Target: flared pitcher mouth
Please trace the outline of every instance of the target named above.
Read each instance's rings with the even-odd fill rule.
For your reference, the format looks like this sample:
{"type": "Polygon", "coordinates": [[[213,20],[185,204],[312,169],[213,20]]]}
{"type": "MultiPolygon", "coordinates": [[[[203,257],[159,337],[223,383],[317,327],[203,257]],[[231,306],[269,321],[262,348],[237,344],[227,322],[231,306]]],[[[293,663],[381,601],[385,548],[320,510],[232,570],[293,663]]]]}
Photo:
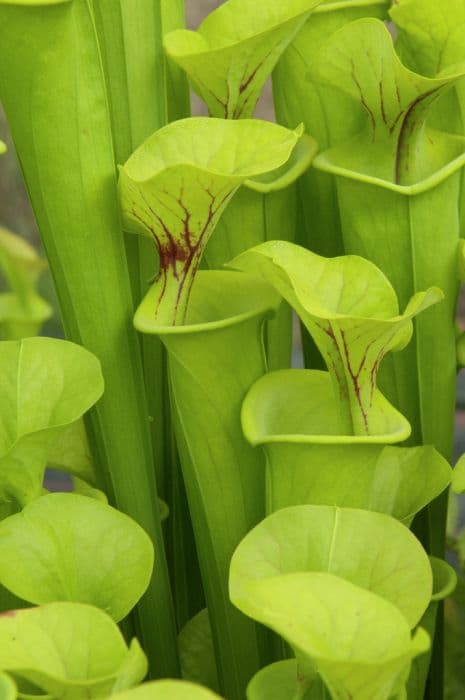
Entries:
{"type": "Polygon", "coordinates": [[[273,287],[260,278],[247,273],[225,270],[199,270],[193,284],[185,322],[178,325],[164,325],[157,322],[154,316],[156,290],[153,285],[137,310],[134,319],[134,326],[140,332],[158,335],[175,335],[199,333],[232,326],[258,316],[273,317],[282,300],[273,287]]]}
{"type": "Polygon", "coordinates": [[[453,135],[447,135],[461,147],[457,156],[429,175],[415,183],[407,185],[396,184],[395,182],[360,171],[338,163],[338,147],[329,149],[317,155],[313,162],[313,166],[317,169],[335,176],[382,188],[406,196],[414,196],[429,191],[443,182],[460,170],[465,164],[465,138],[453,135]]]}
{"type": "Polygon", "coordinates": [[[324,371],[291,369],[278,371],[267,374],[254,383],[245,398],[242,406],[241,419],[244,434],[249,443],[255,446],[275,443],[347,445],[394,444],[405,440],[411,435],[411,427],[408,421],[383,395],[380,391],[376,389],[371,410],[370,423],[373,427],[371,434],[363,435],[341,434],[338,428],[339,423],[336,402],[329,373],[324,371]]]}

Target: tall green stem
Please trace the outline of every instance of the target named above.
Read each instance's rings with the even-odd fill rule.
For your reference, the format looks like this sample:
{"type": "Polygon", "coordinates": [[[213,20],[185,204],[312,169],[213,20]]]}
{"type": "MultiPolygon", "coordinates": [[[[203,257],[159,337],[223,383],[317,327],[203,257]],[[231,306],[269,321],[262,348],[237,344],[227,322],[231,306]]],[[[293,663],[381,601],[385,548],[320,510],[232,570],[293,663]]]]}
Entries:
{"type": "Polygon", "coordinates": [[[93,15],[89,3],[84,0],[47,3],[43,0],[17,3],[3,0],[0,4],[0,93],[9,121],[56,285],[67,336],[91,350],[101,360],[106,386],[105,395],[90,415],[90,431],[98,465],[111,500],[140,523],[154,540],[157,556],[154,578],[138,609],[138,626],[155,675],[175,675],[177,669],[172,610],[157,503],[141,365],[136,337],[131,326],[132,300],[117,203],[113,148],[106,92],[93,15]]]}

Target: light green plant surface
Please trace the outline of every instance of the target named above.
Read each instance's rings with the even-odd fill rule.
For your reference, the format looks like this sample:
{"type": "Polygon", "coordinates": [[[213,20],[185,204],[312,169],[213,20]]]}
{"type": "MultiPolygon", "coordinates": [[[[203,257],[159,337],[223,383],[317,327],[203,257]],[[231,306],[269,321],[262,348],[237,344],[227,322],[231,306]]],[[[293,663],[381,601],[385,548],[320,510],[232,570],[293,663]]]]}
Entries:
{"type": "Polygon", "coordinates": [[[179,635],[178,640],[182,677],[186,680],[198,683],[217,692],[219,687],[210,620],[208,610],[204,608],[186,623],[179,635]]]}
{"type": "Polygon", "coordinates": [[[0,498],[4,501],[14,501],[21,507],[41,495],[44,472],[48,457],[48,450],[61,431],[80,417],[101,397],[103,390],[103,380],[99,362],[90,352],[72,343],[48,338],[30,338],[19,341],[8,341],[0,344],[2,410],[0,424],[0,498]]]}
{"type": "Polygon", "coordinates": [[[390,351],[401,351],[411,339],[413,317],[441,299],[442,291],[433,288],[416,295],[410,300],[404,313],[400,315],[395,292],[383,273],[367,260],[354,256],[335,258],[323,258],[301,247],[287,242],[271,241],[247,251],[229,263],[231,267],[259,274],[272,284],[297,312],[313,338],[325,360],[333,383],[334,398],[339,408],[339,432],[357,435],[377,434],[370,423],[376,388],[376,376],[383,357],[390,351]]]}
{"type": "Polygon", "coordinates": [[[105,395],[89,418],[91,444],[101,479],[112,503],[135,518],[147,531],[156,545],[158,562],[152,584],[139,604],[137,618],[141,638],[159,675],[176,674],[177,669],[172,610],[157,501],[149,431],[138,342],[131,325],[132,297],[125,256],[117,196],[113,143],[106,87],[92,8],[86,0],[47,3],[37,2],[20,3],[1,0],[0,5],[0,96],[8,119],[56,286],[67,337],[85,346],[101,360],[106,384],[105,395]]]}
{"type": "Polygon", "coordinates": [[[215,234],[208,243],[205,250],[205,259],[209,267],[213,269],[220,267],[236,256],[248,249],[265,241],[279,239],[294,240],[296,222],[295,213],[295,189],[292,187],[308,168],[316,155],[318,146],[312,137],[303,134],[299,139],[285,165],[262,176],[246,181],[221,217],[215,229],[215,234]]]}
{"type": "Polygon", "coordinates": [[[263,86],[283,52],[321,0],[291,0],[285,4],[277,0],[257,0],[253,3],[243,0],[228,0],[212,12],[201,24],[196,32],[181,30],[168,34],[164,41],[165,49],[169,57],[186,71],[191,85],[207,105],[212,116],[227,119],[248,118],[252,116],[263,86]]]}
{"type": "Polygon", "coordinates": [[[71,474],[92,486],[96,486],[98,481],[96,470],[85,428],[84,420],[80,419],[66,427],[61,431],[60,438],[52,444],[48,452],[47,463],[48,467],[71,474]]]}
{"type": "Polygon", "coordinates": [[[173,123],[153,135],[137,150],[120,170],[119,190],[125,226],[128,231],[148,236],[156,244],[160,260],[160,272],[156,283],[158,299],[154,302],[153,312],[157,321],[164,325],[182,323],[185,317],[191,287],[206,244],[222,212],[235,192],[243,182],[284,165],[290,157],[301,134],[301,130],[290,131],[271,123],[252,120],[230,121],[218,119],[192,118],[173,123]]]}
{"type": "MultiPolygon", "coordinates": [[[[264,176],[245,183],[237,193],[218,222],[213,236],[208,243],[205,250],[205,259],[210,269],[217,269],[242,252],[265,241],[278,239],[293,241],[295,237],[297,221],[296,214],[296,182],[308,168],[316,154],[318,147],[315,141],[304,133],[297,143],[288,162],[282,167],[264,176]]],[[[269,370],[289,367],[292,347],[292,317],[290,307],[284,303],[275,318],[266,324],[266,342],[268,365],[269,370]]]]}
{"type": "Polygon", "coordinates": [[[5,340],[12,340],[37,335],[43,323],[53,315],[52,307],[37,293],[37,284],[41,275],[47,266],[46,262],[40,258],[34,248],[22,238],[0,227],[0,268],[10,289],[0,294],[0,329],[5,340]]]}
{"type": "MultiPolygon", "coordinates": [[[[465,3],[461,0],[452,0],[447,3],[436,3],[430,0],[400,0],[390,9],[390,14],[396,25],[396,49],[402,59],[409,68],[429,77],[437,77],[465,61],[465,47],[461,38],[465,25],[465,3]]],[[[449,133],[465,135],[465,95],[464,82],[460,81],[433,106],[429,119],[429,124],[449,133]]],[[[461,235],[464,236],[465,184],[462,171],[459,204],[461,235]]]]}
{"type": "MultiPolygon", "coordinates": [[[[277,120],[290,128],[303,121],[307,131],[315,137],[321,149],[326,149],[354,135],[360,127],[363,110],[354,110],[343,95],[334,91],[330,86],[324,86],[315,81],[313,66],[321,47],[329,36],[342,26],[357,19],[368,16],[385,18],[390,0],[344,0],[325,2],[319,5],[282,56],[273,73],[273,94],[277,120]]],[[[311,168],[298,183],[299,211],[298,241],[315,252],[327,256],[341,255],[343,251],[342,237],[334,179],[311,168]]]]}
{"type": "Polygon", "coordinates": [[[419,628],[412,640],[405,618],[395,606],[379,596],[352,584],[332,574],[314,572],[271,579],[267,582],[266,592],[235,600],[242,610],[278,632],[296,651],[300,660],[310,666],[310,678],[316,671],[320,674],[334,700],[345,695],[356,700],[387,700],[400,694],[406,683],[412,658],[428,650],[430,640],[425,632],[419,628]]]}
{"type": "Polygon", "coordinates": [[[32,683],[44,693],[56,698],[75,700],[82,698],[104,697],[137,684],[147,673],[147,661],[137,641],[133,640],[128,648],[115,622],[102,611],[91,606],[75,603],[57,602],[40,607],[10,612],[0,617],[0,669],[32,683]]]}
{"type": "MultiPolygon", "coordinates": [[[[402,354],[388,361],[381,372],[380,387],[412,423],[414,444],[432,443],[447,459],[451,457],[456,374],[454,317],[457,294],[457,250],[459,237],[458,200],[461,167],[465,161],[463,138],[433,130],[424,124],[429,109],[437,98],[452,86],[461,73],[457,67],[449,77],[432,79],[417,75],[404,68],[395,53],[390,35],[382,24],[375,20],[361,20],[336,32],[319,52],[318,75],[352,98],[357,111],[362,100],[366,113],[364,130],[348,144],[329,150],[316,158],[315,166],[336,175],[345,247],[348,252],[363,255],[377,264],[390,279],[402,305],[407,303],[412,294],[431,285],[439,286],[445,294],[445,301],[416,320],[414,341],[402,354]]],[[[445,519],[443,501],[431,508],[424,538],[431,551],[440,555],[443,549],[445,519]]]]}
{"type": "Polygon", "coordinates": [[[393,189],[398,185],[421,187],[422,181],[435,177],[437,172],[461,156],[463,161],[464,141],[447,134],[429,129],[424,123],[431,105],[457,83],[465,74],[465,65],[458,66],[439,78],[428,78],[412,72],[402,64],[394,49],[391,36],[382,22],[371,19],[362,19],[344,27],[332,35],[319,52],[315,73],[319,81],[338,89],[356,104],[357,111],[362,103],[365,112],[365,120],[360,133],[351,140],[319,156],[322,163],[330,161],[334,169],[354,171],[374,181],[381,180],[393,189]]]}
{"type": "MultiPolygon", "coordinates": [[[[453,473],[447,461],[431,446],[408,448],[386,447],[385,443],[404,439],[405,422],[400,415],[381,434],[364,437],[337,435],[336,405],[330,391],[330,381],[327,373],[305,370],[288,370],[265,375],[253,385],[245,398],[242,409],[242,424],[245,436],[254,445],[263,445],[267,459],[267,510],[271,512],[287,506],[305,504],[345,506],[383,512],[409,524],[417,513],[447,488],[453,473]]],[[[395,418],[396,414],[392,408],[383,416],[395,418]]]]}
{"type": "Polygon", "coordinates": [[[17,690],[15,684],[11,678],[6,674],[0,672],[0,696],[1,700],[14,700],[17,696],[17,690]]]}
{"type": "Polygon", "coordinates": [[[341,445],[380,446],[401,442],[410,436],[410,424],[384,397],[376,390],[370,413],[372,432],[362,435],[355,435],[351,432],[340,430],[338,413],[339,409],[332,390],[332,382],[329,373],[317,370],[295,370],[291,369],[267,374],[253,385],[244,400],[242,411],[242,425],[247,439],[254,445],[280,442],[282,438],[303,445],[309,442],[322,445],[341,445]],[[282,401],[288,401],[284,406],[282,401]]]}
{"type": "Polygon", "coordinates": [[[247,690],[247,700],[325,700],[329,697],[321,681],[304,677],[300,673],[299,664],[296,659],[288,659],[283,661],[276,662],[260,670],[249,683],[247,690]]]}
{"type": "Polygon", "coordinates": [[[62,601],[85,603],[101,608],[116,621],[123,619],[134,606],[145,591],[151,578],[153,563],[153,547],[148,536],[132,519],[98,500],[79,495],[55,493],[43,496],[25,507],[21,512],[0,522],[0,583],[20,598],[34,604],[41,604],[62,601]]]}
{"type": "Polygon", "coordinates": [[[388,516],[361,510],[316,506],[298,506],[278,511],[254,528],[241,543],[232,557],[230,579],[231,599],[242,611],[272,628],[284,637],[296,651],[298,660],[310,662],[310,667],[300,669],[299,678],[304,686],[295,698],[322,697],[319,693],[304,695],[306,681],[310,687],[315,671],[321,675],[332,697],[385,698],[397,697],[406,683],[412,658],[428,650],[428,635],[421,629],[412,641],[408,629],[415,627],[427,608],[433,592],[431,566],[420,544],[407,528],[388,516]],[[392,549],[388,543],[392,541],[398,542],[392,549]]]}
{"type": "MultiPolygon", "coordinates": [[[[390,9],[390,15],[396,26],[396,49],[404,62],[410,69],[432,78],[465,60],[465,47],[462,39],[465,23],[465,5],[463,0],[449,0],[448,4],[436,3],[432,0],[398,0],[390,9]]],[[[448,95],[443,97],[432,113],[432,122],[439,128],[450,133],[464,134],[464,93],[462,84],[458,83],[448,95]]]]}
{"type": "MultiPolygon", "coordinates": [[[[167,97],[168,119],[169,122],[190,116],[191,109],[190,102],[189,86],[184,71],[165,55],[167,78],[167,97]]],[[[184,0],[161,0],[161,8],[163,32],[164,35],[174,31],[185,27],[185,5],[184,0]]]]}
{"type": "Polygon", "coordinates": [[[189,682],[170,680],[165,680],[144,684],[138,687],[115,695],[120,700],[221,700],[219,696],[207,689],[189,682]]]}
{"type": "Polygon", "coordinates": [[[321,572],[332,574],[379,595],[398,607],[412,629],[417,625],[431,599],[433,578],[429,560],[420,543],[406,527],[390,516],[364,510],[323,506],[303,505],[282,509],[267,517],[244,538],[234,554],[231,564],[230,591],[233,602],[249,596],[259,599],[262,590],[265,596],[268,583],[281,577],[284,589],[288,578],[306,573],[321,572]]]}
{"type": "Polygon", "coordinates": [[[154,317],[155,287],[150,291],[135,315],[135,325],[141,332],[158,334],[168,349],[173,414],[184,477],[216,649],[221,690],[229,698],[243,698],[247,682],[260,666],[261,658],[256,627],[233,608],[229,601],[227,584],[230,557],[241,538],[264,516],[264,477],[263,456],[250,447],[243,436],[240,421],[240,405],[249,386],[266,371],[262,335],[263,322],[279,305],[279,297],[270,286],[258,278],[241,273],[224,271],[199,271],[194,283],[185,325],[161,326],[154,317]]]}

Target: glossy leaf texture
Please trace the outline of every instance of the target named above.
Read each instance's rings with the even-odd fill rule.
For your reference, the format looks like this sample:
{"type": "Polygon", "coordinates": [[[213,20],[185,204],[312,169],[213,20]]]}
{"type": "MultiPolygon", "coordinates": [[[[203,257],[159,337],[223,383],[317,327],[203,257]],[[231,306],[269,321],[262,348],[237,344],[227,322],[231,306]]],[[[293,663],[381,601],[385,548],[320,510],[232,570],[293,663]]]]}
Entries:
{"type": "Polygon", "coordinates": [[[166,680],[143,684],[135,688],[116,695],[117,700],[221,700],[219,696],[206,688],[186,681],[166,680]]]}
{"type": "Polygon", "coordinates": [[[283,637],[294,649],[300,661],[310,666],[309,680],[313,678],[315,671],[319,673],[333,700],[343,697],[350,697],[354,700],[388,700],[402,692],[408,677],[412,659],[428,650],[429,638],[420,627],[411,639],[409,627],[402,613],[390,602],[341,578],[327,573],[313,572],[304,574],[300,573],[269,579],[262,591],[248,591],[240,598],[232,597],[242,611],[268,626],[283,637]]]}
{"type": "Polygon", "coordinates": [[[330,85],[349,97],[355,105],[362,105],[365,115],[365,123],[359,134],[347,142],[320,155],[316,162],[324,169],[331,163],[331,172],[349,170],[356,171],[367,177],[397,185],[414,185],[435,175],[438,171],[463,154],[463,142],[451,135],[435,131],[425,126],[425,120],[432,105],[465,75],[465,65],[456,66],[440,77],[428,78],[412,72],[403,65],[395,51],[390,33],[381,21],[374,19],[362,19],[341,28],[330,37],[319,53],[315,73],[321,83],[330,85]]]}
{"type": "Polygon", "coordinates": [[[0,377],[2,400],[0,424],[0,499],[4,501],[12,500],[23,506],[41,495],[44,470],[47,462],[49,449],[62,430],[82,416],[103,394],[103,381],[100,365],[96,357],[83,348],[70,342],[48,338],[29,338],[18,341],[8,341],[0,344],[0,377]]]}
{"type": "Polygon", "coordinates": [[[62,601],[85,603],[101,608],[116,621],[123,619],[135,605],[149,584],[153,565],[153,545],[141,527],[126,515],[100,501],[80,495],[55,493],[43,496],[25,507],[21,512],[0,522],[0,583],[20,598],[30,603],[41,604],[62,601]]]}
{"type": "Polygon", "coordinates": [[[143,679],[147,671],[147,662],[137,640],[133,640],[128,648],[115,622],[102,611],[91,606],[75,603],[57,602],[45,606],[8,612],[0,617],[0,669],[31,682],[43,692],[59,699],[73,700],[106,696],[135,685],[143,679]]]}
{"type": "Polygon", "coordinates": [[[433,288],[412,297],[403,314],[399,314],[398,302],[393,288],[381,271],[368,261],[356,256],[349,256],[332,259],[322,257],[289,242],[273,241],[251,249],[229,263],[230,267],[258,273],[271,283],[296,311],[309,331],[325,360],[333,383],[334,398],[340,408],[340,427],[349,434],[370,434],[370,414],[376,390],[376,377],[380,364],[386,353],[403,349],[411,338],[413,317],[442,298],[441,290],[433,288]]]}
{"type": "Polygon", "coordinates": [[[37,335],[41,326],[53,313],[51,306],[40,296],[37,290],[37,284],[42,273],[47,267],[46,262],[40,258],[34,248],[27,241],[5,229],[0,227],[0,268],[9,286],[9,291],[0,294],[0,329],[5,340],[12,340],[37,335]]]}
{"type": "Polygon", "coordinates": [[[126,230],[148,236],[156,244],[160,261],[160,271],[156,284],[158,297],[153,310],[156,321],[164,325],[183,323],[194,277],[206,244],[221,214],[234,193],[244,181],[281,167],[290,157],[301,134],[301,130],[291,131],[270,123],[256,120],[228,121],[218,119],[192,118],[172,123],[154,134],[137,150],[120,170],[119,191],[126,230]]]}
{"type": "Polygon", "coordinates": [[[389,516],[358,509],[303,505],[283,509],[267,517],[246,536],[236,550],[231,563],[230,592],[233,601],[257,594],[257,601],[261,591],[265,592],[269,581],[281,579],[285,588],[288,577],[314,572],[325,572],[345,579],[388,600],[399,608],[412,629],[416,626],[431,600],[433,579],[429,560],[419,542],[405,526],[389,516]]]}
{"type": "Polygon", "coordinates": [[[215,10],[202,22],[197,31],[179,30],[168,34],[164,41],[165,49],[169,57],[184,69],[192,87],[206,103],[212,116],[227,119],[251,118],[264,84],[284,51],[321,0],[293,0],[283,3],[278,0],[257,0],[251,3],[246,0],[228,0],[215,10]]]}
{"type": "Polygon", "coordinates": [[[380,415],[386,422],[378,422],[378,431],[368,436],[350,436],[337,434],[337,407],[331,393],[329,376],[323,372],[304,370],[289,370],[266,374],[252,386],[244,400],[241,417],[244,434],[252,445],[262,445],[267,456],[267,508],[273,511],[287,506],[303,504],[328,505],[365,509],[385,513],[409,525],[419,511],[445,491],[450,483],[453,472],[445,459],[431,446],[406,448],[388,447],[383,443],[399,441],[405,438],[405,420],[385,404],[385,409],[380,415]]]}

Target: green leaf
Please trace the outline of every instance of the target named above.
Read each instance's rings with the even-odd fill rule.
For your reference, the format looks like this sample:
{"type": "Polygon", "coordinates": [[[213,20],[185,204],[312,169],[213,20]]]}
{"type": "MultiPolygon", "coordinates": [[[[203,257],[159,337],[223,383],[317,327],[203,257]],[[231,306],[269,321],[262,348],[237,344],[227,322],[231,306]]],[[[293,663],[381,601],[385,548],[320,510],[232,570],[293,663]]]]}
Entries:
{"type": "Polygon", "coordinates": [[[218,676],[210,620],[208,611],[205,607],[185,625],[178,636],[178,640],[182,677],[186,680],[198,683],[207,687],[216,692],[219,690],[218,676]]]}
{"type": "Polygon", "coordinates": [[[63,430],[59,439],[52,446],[48,454],[47,465],[51,468],[69,473],[92,485],[96,486],[96,476],[94,463],[87,437],[84,421],[80,419],[63,430]]]}
{"type": "Polygon", "coordinates": [[[260,670],[252,679],[247,689],[247,700],[324,700],[330,696],[326,694],[320,679],[303,677],[299,668],[299,662],[295,659],[287,659],[270,665],[260,670]]]}
{"type": "Polygon", "coordinates": [[[33,683],[57,699],[75,700],[106,696],[134,685],[142,680],[147,670],[147,662],[138,642],[134,639],[128,648],[115,622],[99,609],[83,604],[57,602],[45,606],[6,613],[0,617],[0,668],[33,683]]]}
{"type": "Polygon", "coordinates": [[[127,231],[150,237],[156,245],[160,260],[160,272],[156,282],[157,296],[153,311],[154,319],[165,325],[183,323],[193,280],[206,244],[222,212],[235,192],[243,182],[280,167],[289,159],[301,135],[301,129],[290,131],[271,123],[254,120],[231,122],[219,119],[192,118],[173,123],[155,133],[137,150],[120,170],[119,186],[124,220],[127,231]]]}
{"type": "Polygon", "coordinates": [[[272,511],[288,506],[302,504],[333,505],[367,509],[388,514],[408,524],[419,511],[445,491],[451,481],[452,471],[446,460],[431,446],[407,448],[385,447],[385,442],[401,440],[406,421],[392,408],[381,412],[378,431],[369,436],[351,436],[337,434],[337,407],[332,396],[330,380],[327,373],[305,370],[286,370],[267,374],[255,382],[244,399],[241,418],[244,434],[251,444],[264,446],[267,458],[267,480],[268,508],[272,511]]]}
{"type": "Polygon", "coordinates": [[[345,26],[332,35],[318,54],[316,71],[319,81],[338,89],[351,98],[356,108],[362,103],[365,113],[365,126],[359,134],[347,143],[325,152],[314,163],[323,169],[355,170],[363,176],[395,185],[415,185],[435,176],[437,172],[454,161],[458,161],[457,168],[463,161],[463,140],[425,127],[425,120],[432,105],[465,74],[465,66],[461,65],[437,78],[429,78],[413,73],[402,64],[395,51],[390,33],[381,21],[373,19],[362,19],[345,26]]]}
{"type": "Polygon", "coordinates": [[[409,342],[413,330],[411,318],[444,297],[437,287],[415,295],[410,301],[404,313],[400,316],[396,295],[390,283],[380,270],[367,260],[354,256],[324,258],[291,243],[280,241],[271,241],[256,247],[239,256],[229,263],[231,267],[260,274],[276,289],[297,312],[313,338],[325,360],[331,376],[335,398],[340,408],[341,428],[349,434],[368,435],[373,432],[370,423],[376,388],[376,376],[381,362],[386,353],[403,349],[409,342]]]}
{"type": "Polygon", "coordinates": [[[84,481],[78,477],[72,477],[73,493],[91,498],[101,502],[108,505],[108,498],[106,494],[101,490],[93,487],[88,482],[84,481]]]}
{"type": "Polygon", "coordinates": [[[282,54],[321,0],[289,0],[285,3],[275,0],[256,0],[252,3],[247,0],[229,0],[218,7],[202,22],[197,31],[178,30],[165,36],[164,45],[168,56],[186,71],[192,87],[207,105],[212,116],[227,119],[248,118],[252,116],[263,86],[282,54]]]}
{"type": "Polygon", "coordinates": [[[17,690],[15,684],[11,678],[11,677],[4,673],[0,673],[0,700],[14,700],[17,696],[17,690]]]}
{"type": "Polygon", "coordinates": [[[244,585],[240,591],[232,584],[232,600],[241,610],[279,633],[295,649],[299,659],[309,661],[313,669],[320,674],[333,699],[349,697],[353,700],[387,700],[401,692],[406,682],[412,659],[429,648],[429,636],[420,628],[411,639],[409,627],[402,613],[390,602],[341,578],[327,573],[309,572],[273,576],[261,584],[244,585]]]}
{"type": "Polygon", "coordinates": [[[118,700],[220,700],[219,696],[207,689],[189,682],[174,680],[164,680],[156,682],[147,683],[127,691],[116,696],[118,700]]]}
{"type": "Polygon", "coordinates": [[[0,294],[0,323],[3,327],[6,339],[18,339],[38,334],[40,327],[53,313],[51,306],[37,293],[36,288],[40,276],[47,266],[46,262],[39,258],[34,248],[22,238],[0,227],[0,269],[4,275],[11,291],[0,294]]]}
{"type": "Polygon", "coordinates": [[[85,603],[101,608],[116,621],[123,619],[135,605],[147,588],[153,568],[153,545],[141,527],[126,515],[97,500],[80,495],[55,493],[43,496],[25,507],[21,512],[0,522],[0,582],[17,596],[31,603],[40,604],[62,601],[85,603]]]}
{"type": "Polygon", "coordinates": [[[259,596],[266,591],[269,582],[281,578],[285,587],[285,581],[296,575],[303,580],[308,572],[326,572],[345,579],[388,600],[400,609],[412,629],[417,624],[431,600],[433,580],[429,560],[419,542],[405,526],[388,515],[355,509],[306,505],[285,508],[267,517],[244,538],[233,555],[230,573],[230,595],[235,604],[252,594],[259,596]]]}
{"type": "Polygon", "coordinates": [[[456,588],[458,582],[458,578],[454,569],[445,561],[436,557],[429,557],[433,573],[433,588],[432,601],[435,602],[443,600],[453,594],[456,588]]]}
{"type": "Polygon", "coordinates": [[[303,132],[297,141],[288,161],[280,167],[264,174],[245,181],[244,186],[253,191],[263,194],[268,194],[285,189],[296,182],[310,166],[318,151],[318,145],[314,138],[303,132]]]}
{"type": "Polygon", "coordinates": [[[452,477],[452,487],[453,491],[457,494],[461,494],[465,493],[465,454],[463,454],[457,461],[453,470],[452,477]]]}
{"type": "Polygon", "coordinates": [[[99,399],[103,392],[103,380],[99,363],[96,357],[83,348],[70,342],[48,338],[30,338],[19,341],[10,341],[0,344],[0,378],[2,399],[0,429],[0,499],[8,501],[12,499],[23,505],[41,495],[44,470],[47,462],[48,450],[63,428],[77,420],[99,399]]]}

